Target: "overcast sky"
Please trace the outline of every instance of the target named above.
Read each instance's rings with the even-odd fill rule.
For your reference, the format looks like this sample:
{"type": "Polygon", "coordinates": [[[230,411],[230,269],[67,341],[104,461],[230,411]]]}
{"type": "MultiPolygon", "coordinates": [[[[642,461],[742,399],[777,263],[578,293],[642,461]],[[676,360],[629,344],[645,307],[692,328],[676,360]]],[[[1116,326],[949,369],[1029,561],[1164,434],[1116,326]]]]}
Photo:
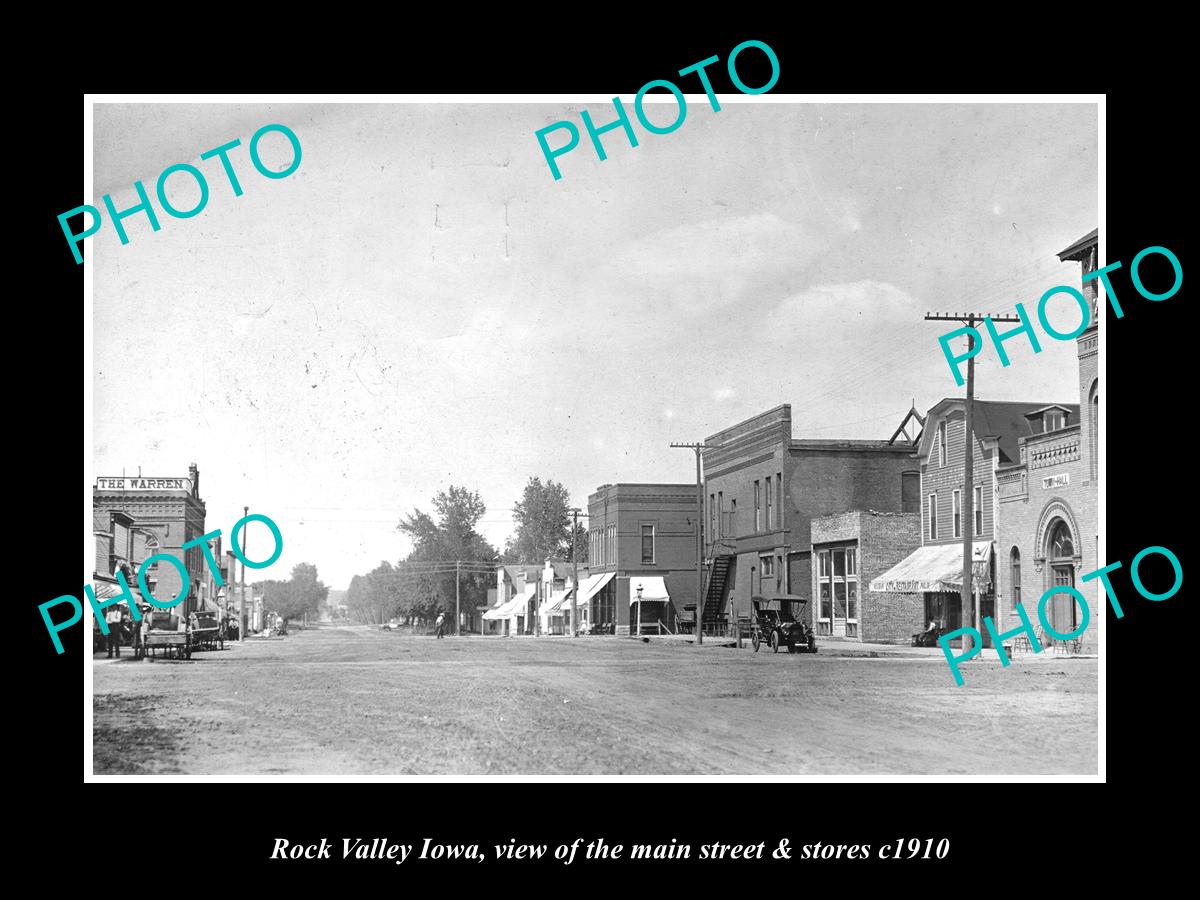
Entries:
{"type": "MultiPolygon", "coordinates": [[[[158,173],[175,162],[192,162],[209,176],[208,208],[192,219],[161,218],[155,233],[141,214],[125,220],[131,243],[121,246],[110,223],[86,243],[95,265],[94,475],[179,476],[198,463],[209,526],[227,533],[246,505],[275,519],[284,535],[285,555],[262,577],[283,577],[297,561],[313,561],[332,588],[408,550],[394,523],[452,483],[478,489],[489,506],[482,531],[498,547],[512,530],[511,507],[531,474],[564,482],[577,505],[606,481],[693,481],[694,456],[668,442],[697,439],[780,403],[792,403],[795,437],[888,438],[914,399],[922,411],[957,390],[936,339],[954,324],[923,322],[926,310],[1008,311],[1059,284],[1078,284],[1079,265],[1058,263],[1055,253],[1098,225],[1095,105],[813,105],[725,102],[716,114],[700,95],[677,132],[659,137],[639,130],[636,150],[618,130],[603,136],[609,159],[600,163],[587,141],[559,160],[563,180],[553,180],[532,133],[588,107],[598,125],[610,119],[602,104],[96,105],[94,117],[94,205],[108,191],[119,210],[136,204],[132,183],[141,178],[152,197],[158,173]],[[279,122],[293,129],[304,147],[300,168],[288,178],[270,181],[253,170],[246,145],[258,126],[279,122]],[[230,154],[245,194],[235,199],[218,162],[198,155],[238,137],[243,145],[230,154]]],[[[979,398],[1078,402],[1074,344],[1044,340],[1041,355],[1013,345],[1007,370],[986,349],[976,372],[979,398]]],[[[274,133],[261,143],[265,163],[279,170],[291,159],[286,139],[274,133]]],[[[167,192],[177,207],[190,208],[199,194],[178,174],[167,192]]]]}

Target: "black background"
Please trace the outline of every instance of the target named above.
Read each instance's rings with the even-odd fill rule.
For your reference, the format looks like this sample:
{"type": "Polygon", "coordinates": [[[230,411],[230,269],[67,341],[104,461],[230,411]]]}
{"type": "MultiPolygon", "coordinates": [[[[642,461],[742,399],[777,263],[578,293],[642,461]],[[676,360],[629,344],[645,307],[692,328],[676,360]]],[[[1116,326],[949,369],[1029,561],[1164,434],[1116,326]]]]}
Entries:
{"type": "MultiPolygon", "coordinates": [[[[11,261],[22,272],[9,344],[16,366],[11,445],[26,459],[9,475],[28,495],[9,506],[17,536],[10,572],[28,586],[11,596],[24,658],[9,687],[10,790],[32,792],[20,811],[24,846],[56,862],[55,881],[102,886],[114,852],[131,866],[156,858],[187,868],[190,859],[214,859],[212,889],[261,884],[428,886],[537,892],[665,879],[683,889],[739,886],[788,890],[849,884],[971,892],[986,887],[1075,892],[1111,865],[1164,856],[1171,831],[1152,808],[1178,794],[1187,756],[1179,732],[1188,703],[1183,618],[1187,589],[1161,604],[1138,598],[1128,580],[1128,561],[1148,544],[1170,546],[1190,572],[1182,516],[1192,479],[1187,463],[1194,403],[1185,369],[1191,336],[1184,322],[1187,288],[1161,304],[1145,301],[1129,285],[1128,263],[1144,246],[1165,245],[1187,266],[1183,228],[1185,144],[1176,131],[1184,103],[1160,82],[1141,88],[1123,76],[1123,87],[1107,93],[1107,258],[1126,264],[1113,278],[1126,317],[1107,317],[1107,560],[1126,564],[1112,578],[1127,615],[1107,618],[1107,785],[995,783],[932,777],[921,783],[787,784],[768,778],[718,784],[519,783],[186,785],[83,784],[79,631],[64,632],[67,653],[56,657],[36,607],[50,597],[79,592],[78,527],[86,485],[69,474],[91,450],[91,436],[75,431],[83,371],[82,280],[55,217],[81,203],[82,92],[65,81],[27,101],[26,119],[38,137],[28,145],[11,261]],[[452,843],[559,843],[602,836],[611,843],[778,843],[894,844],[897,838],[951,838],[951,854],[942,862],[575,863],[389,864],[291,863],[268,862],[275,837],[315,842],[324,836],[452,843]],[[63,853],[79,854],[79,864],[62,868],[63,853]]],[[[510,36],[438,39],[425,32],[382,37],[371,51],[333,35],[322,46],[283,42],[257,53],[216,38],[203,63],[93,69],[87,87],[100,91],[301,91],[554,93],[597,92],[629,100],[643,83],[715,54],[723,61],[709,70],[717,93],[733,92],[722,65],[731,47],[748,38],[764,39],[779,55],[782,76],[772,92],[998,92],[1052,90],[1103,92],[1113,85],[1079,46],[1054,46],[1052,73],[1012,61],[1005,51],[953,43],[924,51],[878,39],[869,45],[808,28],[713,28],[709,34],[658,36],[598,12],[594,38],[573,27],[516,45],[510,36]]],[[[761,85],[768,75],[751,50],[738,59],[744,82],[761,85]]],[[[160,315],[199,317],[164,298],[160,315]]],[[[166,357],[148,347],[147,367],[166,357]]]]}

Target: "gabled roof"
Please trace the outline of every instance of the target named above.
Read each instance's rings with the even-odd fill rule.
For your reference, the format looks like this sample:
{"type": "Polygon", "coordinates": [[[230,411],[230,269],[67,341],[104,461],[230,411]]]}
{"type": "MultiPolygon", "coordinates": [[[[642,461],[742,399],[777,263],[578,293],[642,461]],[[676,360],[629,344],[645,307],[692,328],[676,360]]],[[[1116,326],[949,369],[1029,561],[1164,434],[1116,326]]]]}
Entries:
{"type": "Polygon", "coordinates": [[[1067,261],[1080,259],[1094,246],[1098,243],[1098,229],[1093,229],[1092,231],[1077,240],[1056,255],[1062,261],[1067,261]]]}
{"type": "MultiPolygon", "coordinates": [[[[1019,461],[1019,439],[1038,433],[1032,426],[1030,416],[1036,419],[1038,414],[1050,408],[1066,410],[1071,421],[1078,421],[1079,405],[1036,402],[974,400],[974,412],[973,431],[977,439],[992,438],[998,442],[1001,464],[1019,461]]],[[[950,410],[962,411],[965,406],[965,400],[960,398],[945,398],[931,409],[919,450],[919,455],[928,456],[936,433],[936,426],[933,420],[942,420],[950,410]]]]}

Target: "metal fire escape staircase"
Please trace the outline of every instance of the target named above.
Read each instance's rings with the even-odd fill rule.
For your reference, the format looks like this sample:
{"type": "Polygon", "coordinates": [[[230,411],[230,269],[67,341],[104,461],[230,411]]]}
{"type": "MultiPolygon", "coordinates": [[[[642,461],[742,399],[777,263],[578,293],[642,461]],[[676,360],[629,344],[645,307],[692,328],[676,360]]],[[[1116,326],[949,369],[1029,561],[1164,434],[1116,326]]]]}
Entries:
{"type": "Polygon", "coordinates": [[[722,618],[722,607],[729,570],[736,557],[732,555],[722,555],[714,557],[707,581],[702,617],[703,626],[717,623],[722,618]]]}

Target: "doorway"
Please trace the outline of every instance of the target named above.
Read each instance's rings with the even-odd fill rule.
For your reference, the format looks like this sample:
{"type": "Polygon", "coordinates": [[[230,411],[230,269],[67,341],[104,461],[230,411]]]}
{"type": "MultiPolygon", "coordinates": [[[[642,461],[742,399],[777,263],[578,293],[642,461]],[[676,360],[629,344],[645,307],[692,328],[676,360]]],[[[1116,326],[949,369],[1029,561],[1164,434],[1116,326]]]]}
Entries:
{"type": "MultiPolygon", "coordinates": [[[[1066,522],[1060,519],[1051,530],[1047,555],[1051,571],[1051,586],[1075,588],[1074,564],[1073,559],[1075,554],[1071,532],[1066,522]]],[[[1051,599],[1049,618],[1054,630],[1061,634],[1073,633],[1077,627],[1077,606],[1073,595],[1066,593],[1056,593],[1051,599]]]]}

